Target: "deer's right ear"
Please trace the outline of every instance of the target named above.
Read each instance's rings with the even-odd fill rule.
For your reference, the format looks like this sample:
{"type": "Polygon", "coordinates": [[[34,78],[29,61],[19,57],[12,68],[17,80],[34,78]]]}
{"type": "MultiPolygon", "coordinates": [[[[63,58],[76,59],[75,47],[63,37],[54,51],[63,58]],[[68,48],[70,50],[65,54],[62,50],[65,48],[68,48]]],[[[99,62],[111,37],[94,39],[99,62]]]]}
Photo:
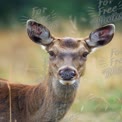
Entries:
{"type": "Polygon", "coordinates": [[[26,26],[28,35],[33,42],[34,40],[34,42],[45,46],[50,44],[53,40],[54,39],[51,35],[49,30],[43,25],[39,23],[35,22],[37,21],[32,20],[28,20],[26,26]]]}

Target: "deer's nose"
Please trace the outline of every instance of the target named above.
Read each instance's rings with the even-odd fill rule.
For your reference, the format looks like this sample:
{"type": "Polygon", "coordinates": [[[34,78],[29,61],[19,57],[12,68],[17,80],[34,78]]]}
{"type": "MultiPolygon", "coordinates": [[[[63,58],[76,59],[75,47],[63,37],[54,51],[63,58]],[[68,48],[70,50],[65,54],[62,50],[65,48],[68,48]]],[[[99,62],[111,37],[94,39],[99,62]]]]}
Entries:
{"type": "Polygon", "coordinates": [[[76,75],[76,71],[70,68],[63,68],[65,69],[61,69],[59,72],[59,76],[64,80],[72,80],[76,75]]]}

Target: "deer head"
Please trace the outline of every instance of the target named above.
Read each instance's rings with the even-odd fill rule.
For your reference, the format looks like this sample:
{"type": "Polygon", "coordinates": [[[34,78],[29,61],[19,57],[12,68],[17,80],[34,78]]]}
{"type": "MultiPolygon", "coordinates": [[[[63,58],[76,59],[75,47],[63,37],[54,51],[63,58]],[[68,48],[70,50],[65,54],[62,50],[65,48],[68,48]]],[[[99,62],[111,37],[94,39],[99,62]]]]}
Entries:
{"type": "Polygon", "coordinates": [[[91,53],[94,48],[97,48],[105,45],[109,43],[112,39],[115,31],[115,27],[113,24],[109,24],[103,27],[101,27],[90,33],[89,37],[81,39],[82,38],[73,38],[69,37],[61,38],[57,38],[53,36],[52,35],[48,29],[43,25],[33,20],[28,20],[27,23],[27,32],[31,40],[40,45],[46,46],[45,47],[46,51],[48,52],[50,56],[49,65],[49,72],[51,76],[53,76],[54,81],[56,84],[65,85],[70,85],[70,86],[75,84],[77,86],[79,82],[80,78],[84,73],[86,60],[87,60],[87,56],[91,53]]]}

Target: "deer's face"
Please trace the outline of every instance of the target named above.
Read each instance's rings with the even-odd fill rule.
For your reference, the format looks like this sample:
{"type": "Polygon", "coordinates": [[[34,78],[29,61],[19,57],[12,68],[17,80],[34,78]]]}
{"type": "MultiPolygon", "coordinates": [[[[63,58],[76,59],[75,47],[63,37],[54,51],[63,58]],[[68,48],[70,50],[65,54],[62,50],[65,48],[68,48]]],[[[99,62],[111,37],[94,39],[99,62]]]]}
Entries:
{"type": "Polygon", "coordinates": [[[66,84],[70,84],[68,85],[75,83],[81,76],[84,72],[86,59],[87,59],[87,55],[89,54],[90,50],[86,44],[85,44],[84,40],[72,38],[61,38],[59,39],[54,39],[53,43],[48,47],[47,46],[47,50],[50,56],[50,67],[51,71],[56,78],[61,84],[65,85],[66,84]]]}
{"type": "Polygon", "coordinates": [[[28,20],[27,23],[27,31],[29,36],[33,41],[46,47],[46,49],[49,54],[50,58],[50,62],[49,69],[50,73],[60,84],[65,85],[71,85],[78,82],[80,78],[84,73],[85,67],[85,63],[87,59],[87,55],[93,50],[91,49],[98,47],[103,46],[109,43],[113,37],[115,29],[114,25],[112,24],[107,25],[96,30],[90,34],[88,38],[80,39],[82,38],[72,38],[68,37],[64,38],[56,38],[51,35],[49,30],[44,26],[40,24],[33,20],[28,20]]]}

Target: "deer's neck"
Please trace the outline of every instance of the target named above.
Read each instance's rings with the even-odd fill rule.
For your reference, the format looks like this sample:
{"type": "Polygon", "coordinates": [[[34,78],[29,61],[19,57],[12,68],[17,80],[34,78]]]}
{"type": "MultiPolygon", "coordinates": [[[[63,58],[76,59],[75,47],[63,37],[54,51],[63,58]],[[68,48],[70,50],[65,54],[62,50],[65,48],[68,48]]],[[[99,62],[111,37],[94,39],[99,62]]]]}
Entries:
{"type": "Polygon", "coordinates": [[[33,117],[34,120],[38,118],[40,118],[45,121],[51,121],[56,122],[62,118],[64,118],[63,117],[73,102],[76,94],[76,89],[73,89],[75,88],[69,86],[65,86],[61,84],[59,84],[59,81],[54,78],[55,77],[49,76],[48,80],[45,85],[40,84],[37,86],[35,88],[33,93],[36,93],[33,96],[33,100],[30,100],[30,106],[29,108],[33,115],[33,109],[35,109],[35,115],[33,117]],[[37,96],[38,98],[38,99],[36,98],[37,96]],[[33,102],[33,106],[32,104],[33,102]],[[43,119],[42,118],[43,115],[43,119]]]}

